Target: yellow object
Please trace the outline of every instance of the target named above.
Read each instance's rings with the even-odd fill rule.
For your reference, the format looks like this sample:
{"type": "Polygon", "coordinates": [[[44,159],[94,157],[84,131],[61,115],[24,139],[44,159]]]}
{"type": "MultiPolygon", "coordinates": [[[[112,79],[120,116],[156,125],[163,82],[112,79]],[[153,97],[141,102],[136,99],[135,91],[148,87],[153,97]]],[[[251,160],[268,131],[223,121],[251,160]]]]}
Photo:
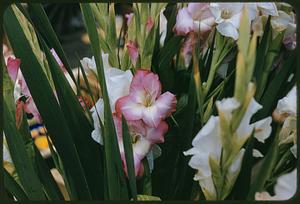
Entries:
{"type": "Polygon", "coordinates": [[[49,143],[48,145],[47,137],[45,136],[40,136],[36,138],[34,142],[35,142],[35,144],[38,148],[40,150],[44,150],[48,148],[49,148],[49,143]]]}

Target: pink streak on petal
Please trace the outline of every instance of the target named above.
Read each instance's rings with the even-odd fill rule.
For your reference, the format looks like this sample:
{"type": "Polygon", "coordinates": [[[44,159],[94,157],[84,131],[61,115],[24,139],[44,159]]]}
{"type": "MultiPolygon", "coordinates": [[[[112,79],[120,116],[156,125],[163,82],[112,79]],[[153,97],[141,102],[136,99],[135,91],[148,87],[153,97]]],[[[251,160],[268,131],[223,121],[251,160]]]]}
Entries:
{"type": "Polygon", "coordinates": [[[116,110],[118,114],[122,113],[124,116],[126,120],[138,120],[142,118],[142,113],[143,107],[139,104],[138,104],[134,101],[131,99],[130,95],[121,98],[117,100],[116,105],[116,110]]]}
{"type": "Polygon", "coordinates": [[[152,73],[148,70],[138,69],[135,74],[132,80],[130,87],[130,92],[134,92],[132,91],[143,89],[143,82],[144,78],[147,74],[152,73]]]}
{"type": "Polygon", "coordinates": [[[150,94],[153,100],[155,100],[161,93],[161,83],[160,83],[158,75],[153,73],[148,73],[144,78],[142,84],[143,82],[143,86],[146,92],[146,93],[150,94]]]}
{"type": "Polygon", "coordinates": [[[142,118],[146,125],[150,126],[151,127],[157,127],[161,120],[161,117],[156,106],[151,106],[144,108],[142,114],[143,112],[142,118]]]}
{"type": "Polygon", "coordinates": [[[130,57],[133,64],[135,65],[137,61],[139,55],[138,51],[138,47],[137,47],[136,43],[132,42],[134,41],[129,41],[126,46],[128,50],[129,54],[130,57]]]}
{"type": "Polygon", "coordinates": [[[148,127],[147,130],[147,134],[146,139],[152,142],[153,144],[158,143],[163,143],[164,141],[164,136],[168,130],[168,125],[165,121],[161,121],[157,127],[155,128],[148,127]]]}
{"type": "Polygon", "coordinates": [[[146,27],[146,31],[148,32],[153,28],[154,24],[154,22],[152,18],[151,17],[150,15],[147,20],[146,27]]]}
{"type": "Polygon", "coordinates": [[[11,58],[13,57],[8,57],[7,62],[7,67],[8,73],[11,79],[15,82],[17,78],[18,72],[21,62],[21,60],[17,58],[15,59],[11,58]]]}
{"type": "Polygon", "coordinates": [[[176,111],[177,100],[175,96],[171,93],[169,92],[165,92],[164,94],[160,95],[158,99],[156,100],[155,105],[156,106],[158,111],[161,118],[162,119],[164,119],[172,114],[172,112],[176,111]]]}

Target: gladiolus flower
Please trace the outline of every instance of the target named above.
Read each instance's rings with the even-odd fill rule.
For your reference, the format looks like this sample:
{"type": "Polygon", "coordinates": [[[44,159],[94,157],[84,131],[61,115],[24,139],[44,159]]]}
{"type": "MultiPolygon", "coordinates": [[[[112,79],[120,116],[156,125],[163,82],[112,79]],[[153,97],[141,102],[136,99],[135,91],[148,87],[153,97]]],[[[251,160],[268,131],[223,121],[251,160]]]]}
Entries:
{"type": "Polygon", "coordinates": [[[178,35],[186,35],[190,32],[195,32],[200,34],[200,36],[204,36],[205,35],[211,30],[215,20],[211,13],[209,9],[208,10],[209,4],[207,3],[189,3],[188,6],[181,9],[178,12],[176,20],[176,23],[174,27],[174,32],[178,35]]]}
{"type": "MultiPolygon", "coordinates": [[[[184,152],[184,155],[192,155],[189,164],[192,168],[198,170],[194,177],[194,180],[198,181],[207,200],[208,199],[213,200],[217,199],[217,190],[214,185],[212,171],[218,171],[218,169],[211,169],[215,167],[210,165],[209,159],[213,160],[216,164],[220,164],[222,148],[224,148],[222,134],[223,131],[221,122],[222,123],[224,119],[228,125],[234,120],[233,115],[233,111],[240,107],[240,103],[234,98],[227,98],[216,102],[219,114],[219,116],[211,116],[211,117],[206,124],[199,132],[194,139],[192,143],[193,147],[190,149],[184,152]]],[[[254,130],[254,136],[261,142],[268,138],[271,132],[270,126],[271,118],[267,118],[257,122],[250,124],[251,117],[262,107],[253,99],[252,99],[237,129],[234,134],[235,144],[239,144],[241,147],[233,147],[238,149],[236,155],[229,156],[234,159],[232,159],[231,165],[228,168],[226,178],[230,184],[226,184],[228,189],[222,189],[225,190],[224,194],[229,193],[227,192],[234,183],[237,177],[241,167],[242,160],[245,150],[242,146],[244,142],[248,139],[254,130]]],[[[260,155],[255,150],[254,154],[260,155]]]]}
{"type": "Polygon", "coordinates": [[[123,113],[126,120],[143,120],[148,126],[153,127],[157,127],[159,123],[167,117],[171,115],[176,109],[176,105],[177,101],[175,96],[169,92],[165,92],[164,94],[161,94],[161,85],[157,75],[149,71],[143,70],[138,70],[133,78],[130,88],[129,95],[123,97],[119,99],[116,104],[116,109],[117,113],[123,113]]]}

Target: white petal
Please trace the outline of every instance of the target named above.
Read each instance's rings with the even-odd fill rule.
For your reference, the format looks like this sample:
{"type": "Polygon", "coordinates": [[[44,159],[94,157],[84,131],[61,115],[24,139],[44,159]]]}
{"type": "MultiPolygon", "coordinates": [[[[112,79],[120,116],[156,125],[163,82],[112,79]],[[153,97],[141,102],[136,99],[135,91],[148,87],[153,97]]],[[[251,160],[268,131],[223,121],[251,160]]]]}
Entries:
{"type": "Polygon", "coordinates": [[[258,8],[262,13],[264,15],[278,16],[278,13],[277,8],[275,3],[268,2],[270,3],[265,2],[263,3],[257,3],[258,8]]]}
{"type": "Polygon", "coordinates": [[[287,94],[287,96],[279,100],[277,105],[277,109],[280,115],[286,113],[291,115],[294,116],[296,115],[297,95],[296,97],[296,86],[294,86],[291,91],[287,94]]]}
{"type": "Polygon", "coordinates": [[[277,32],[281,32],[286,29],[288,24],[294,20],[291,17],[291,16],[284,12],[280,10],[281,11],[278,11],[279,16],[273,16],[271,19],[271,24],[274,30],[279,31],[277,32]]]}
{"type": "Polygon", "coordinates": [[[219,24],[218,23],[217,27],[216,27],[219,32],[224,36],[233,38],[235,40],[239,39],[238,38],[238,32],[235,26],[234,27],[231,23],[227,22],[223,22],[219,24]]]}
{"type": "Polygon", "coordinates": [[[202,129],[197,134],[192,142],[192,145],[200,151],[198,152],[206,153],[210,154],[211,157],[217,161],[219,161],[221,153],[221,140],[219,122],[219,118],[214,116],[211,116],[211,117],[202,129]]]}
{"type": "Polygon", "coordinates": [[[233,110],[237,109],[240,105],[240,103],[234,98],[225,98],[220,101],[216,101],[216,105],[218,109],[219,114],[221,114],[221,113],[225,116],[228,121],[230,121],[232,117],[232,114],[233,110]]]}
{"type": "Polygon", "coordinates": [[[110,103],[112,111],[116,110],[115,109],[115,104],[118,99],[124,96],[129,94],[129,90],[133,75],[132,74],[130,70],[125,71],[125,72],[119,69],[113,68],[109,68],[111,69],[107,69],[105,73],[107,89],[110,101],[110,103]]]}
{"type": "Polygon", "coordinates": [[[101,144],[102,146],[103,144],[103,139],[101,133],[101,128],[99,120],[99,116],[102,123],[104,120],[104,104],[103,99],[100,98],[96,103],[95,105],[91,110],[93,120],[94,124],[94,129],[91,134],[92,137],[96,142],[101,144]]]}
{"type": "Polygon", "coordinates": [[[255,129],[254,137],[260,142],[264,143],[266,139],[270,136],[272,129],[271,127],[272,117],[268,117],[266,118],[261,120],[254,123],[255,129]]]}
{"type": "Polygon", "coordinates": [[[281,176],[278,178],[277,183],[274,188],[275,196],[276,200],[286,200],[291,198],[296,193],[297,187],[297,169],[296,169],[291,172],[281,176]]]}
{"type": "Polygon", "coordinates": [[[10,162],[8,163],[13,163],[10,153],[6,145],[3,143],[3,161],[10,162]]]}
{"type": "Polygon", "coordinates": [[[237,129],[237,134],[238,138],[243,139],[247,139],[245,138],[249,137],[252,132],[254,126],[252,123],[250,126],[250,120],[255,113],[260,109],[262,108],[262,106],[256,102],[257,101],[253,98],[252,98],[250,103],[246,111],[244,116],[241,121],[239,126],[237,129]]]}
{"type": "Polygon", "coordinates": [[[260,158],[264,156],[259,150],[255,149],[253,149],[253,155],[252,153],[253,157],[260,158]]]}
{"type": "Polygon", "coordinates": [[[290,150],[296,159],[297,157],[297,144],[294,144],[290,149],[290,150]]]}

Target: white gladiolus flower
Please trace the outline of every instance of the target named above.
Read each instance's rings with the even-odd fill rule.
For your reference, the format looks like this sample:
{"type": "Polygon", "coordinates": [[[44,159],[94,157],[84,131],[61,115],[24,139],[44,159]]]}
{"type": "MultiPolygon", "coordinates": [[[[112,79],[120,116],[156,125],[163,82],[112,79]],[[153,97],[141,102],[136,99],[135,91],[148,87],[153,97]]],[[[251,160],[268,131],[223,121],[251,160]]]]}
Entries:
{"type": "Polygon", "coordinates": [[[221,34],[227,37],[230,37],[237,41],[238,37],[238,30],[244,6],[246,6],[248,10],[248,17],[251,22],[255,17],[257,12],[256,4],[250,3],[246,4],[240,3],[211,3],[210,5],[210,9],[212,13],[215,18],[215,22],[218,24],[216,28],[221,34]]]}
{"type": "MultiPolygon", "coordinates": [[[[114,112],[115,108],[115,104],[118,98],[122,97],[128,94],[131,81],[133,76],[130,70],[124,71],[110,66],[108,60],[108,54],[102,54],[103,60],[104,71],[106,82],[109,99],[112,112],[114,112]]],[[[103,145],[103,141],[101,136],[101,132],[99,120],[97,113],[98,111],[99,116],[102,121],[104,120],[104,102],[101,97],[96,103],[96,105],[91,109],[94,125],[95,130],[91,133],[94,140],[103,145]]],[[[88,69],[93,70],[96,74],[96,64],[93,56],[93,59],[85,58],[81,61],[84,69],[88,69]]]]}
{"type": "Polygon", "coordinates": [[[296,192],[297,186],[297,169],[294,169],[292,172],[285,174],[281,176],[277,179],[277,182],[274,188],[274,192],[275,194],[276,195],[272,196],[267,192],[256,193],[255,196],[255,200],[287,200],[293,197],[296,192]]]}
{"type": "MultiPolygon", "coordinates": [[[[192,143],[192,148],[184,152],[184,155],[192,155],[189,164],[192,168],[198,170],[194,177],[194,180],[198,181],[206,198],[209,199],[216,199],[216,190],[213,182],[211,166],[209,162],[210,159],[214,160],[216,164],[220,164],[222,145],[222,141],[220,120],[219,116],[211,116],[211,117],[203,128],[199,132],[194,139],[192,143]]],[[[254,135],[259,141],[263,141],[268,138],[271,132],[271,118],[267,118],[249,125],[251,117],[262,107],[253,99],[252,99],[235,133],[238,145],[241,141],[245,142],[254,130],[254,135]]],[[[219,114],[230,124],[233,119],[233,111],[240,107],[240,103],[234,98],[228,98],[216,102],[219,114]]],[[[242,147],[239,152],[234,158],[228,170],[226,177],[231,181],[233,185],[240,171],[242,160],[245,151],[242,147]]]]}

